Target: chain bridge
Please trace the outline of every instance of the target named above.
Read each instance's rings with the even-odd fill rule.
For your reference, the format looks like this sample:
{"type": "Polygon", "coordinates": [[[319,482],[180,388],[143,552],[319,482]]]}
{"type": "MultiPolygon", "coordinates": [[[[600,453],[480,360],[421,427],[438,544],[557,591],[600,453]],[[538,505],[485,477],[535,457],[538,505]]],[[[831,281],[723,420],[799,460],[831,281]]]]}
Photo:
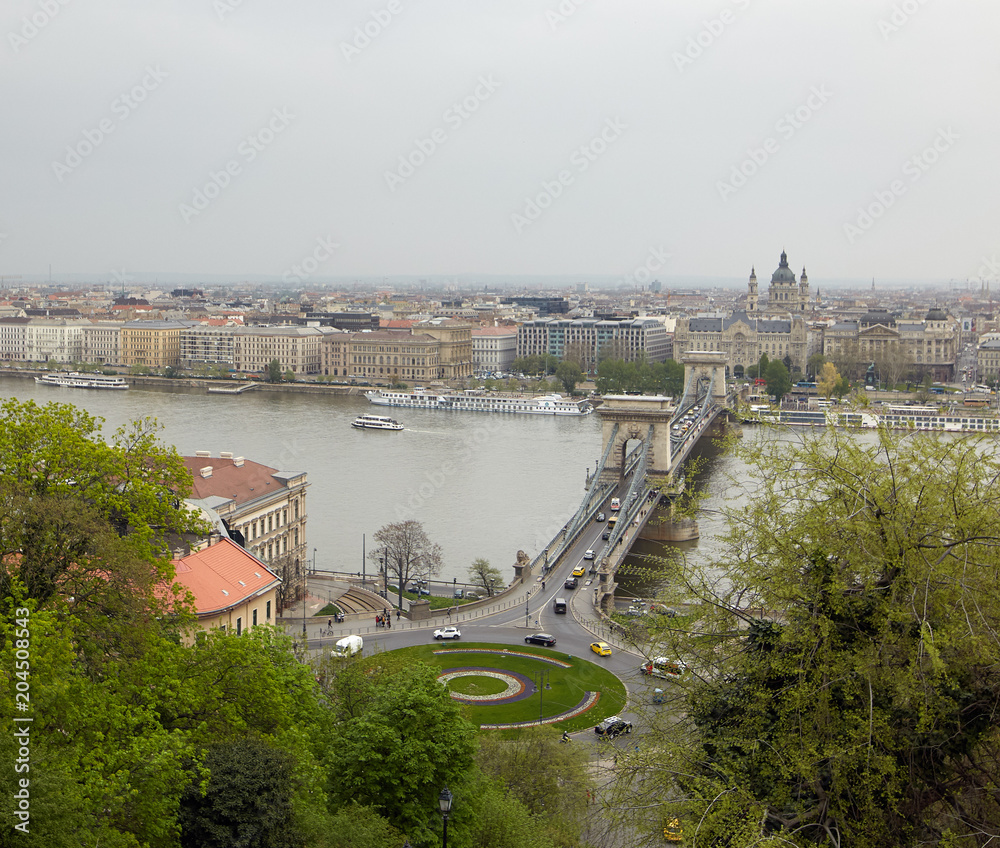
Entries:
{"type": "Polygon", "coordinates": [[[674,518],[673,501],[684,489],[683,464],[695,447],[708,431],[715,431],[728,420],[728,412],[734,405],[734,391],[726,385],[724,352],[689,352],[682,357],[685,368],[683,395],[677,399],[661,396],[625,395],[605,395],[596,412],[602,420],[603,452],[595,470],[587,475],[587,492],[574,516],[531,566],[540,565],[543,576],[555,567],[594,526],[604,528],[604,536],[593,545],[594,557],[591,567],[595,604],[611,610],[616,583],[615,574],[637,536],[675,542],[698,537],[694,520],[674,518]],[[610,517],[606,525],[594,522],[601,511],[610,517]]]}

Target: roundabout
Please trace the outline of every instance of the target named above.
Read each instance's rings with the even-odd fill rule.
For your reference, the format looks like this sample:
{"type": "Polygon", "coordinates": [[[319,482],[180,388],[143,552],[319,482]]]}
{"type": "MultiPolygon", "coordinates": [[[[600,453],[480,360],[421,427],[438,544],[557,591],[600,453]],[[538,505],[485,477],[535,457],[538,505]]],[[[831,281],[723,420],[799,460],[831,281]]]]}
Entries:
{"type": "Polygon", "coordinates": [[[467,708],[469,719],[485,729],[512,730],[526,726],[558,724],[561,729],[572,731],[594,726],[606,717],[621,712],[626,702],[625,686],[611,672],[587,660],[543,648],[524,650],[505,645],[464,643],[461,647],[415,646],[392,652],[404,656],[407,662],[425,662],[438,670],[437,679],[448,689],[450,697],[467,708]]]}

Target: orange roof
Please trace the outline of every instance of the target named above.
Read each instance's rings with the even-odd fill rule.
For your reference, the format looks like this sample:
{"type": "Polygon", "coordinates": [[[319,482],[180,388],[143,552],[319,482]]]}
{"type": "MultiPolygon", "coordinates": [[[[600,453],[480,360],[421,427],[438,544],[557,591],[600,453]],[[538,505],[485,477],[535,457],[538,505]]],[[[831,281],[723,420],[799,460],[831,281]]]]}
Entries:
{"type": "Polygon", "coordinates": [[[245,503],[287,489],[287,482],[278,470],[250,460],[239,458],[240,466],[233,458],[197,457],[181,457],[193,477],[191,498],[204,499],[215,496],[233,500],[238,508],[245,503]],[[201,469],[212,467],[212,474],[206,478],[202,476],[201,469]]]}
{"type": "Polygon", "coordinates": [[[416,322],[415,320],[401,319],[390,319],[386,320],[382,319],[380,322],[380,329],[411,329],[416,322]]]}
{"type": "Polygon", "coordinates": [[[198,616],[212,615],[231,608],[278,585],[282,581],[258,559],[231,540],[223,538],[215,544],[173,562],[176,572],[174,581],[192,593],[196,609],[198,616]]]}

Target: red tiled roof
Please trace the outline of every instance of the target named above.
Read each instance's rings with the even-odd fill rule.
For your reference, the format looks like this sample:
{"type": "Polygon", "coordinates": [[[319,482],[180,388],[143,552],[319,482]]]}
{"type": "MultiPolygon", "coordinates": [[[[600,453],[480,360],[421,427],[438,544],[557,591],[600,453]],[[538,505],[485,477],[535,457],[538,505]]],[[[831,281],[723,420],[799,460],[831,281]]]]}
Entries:
{"type": "Polygon", "coordinates": [[[249,460],[243,460],[243,466],[236,466],[233,458],[205,457],[182,457],[183,462],[193,477],[192,498],[202,499],[214,496],[234,499],[237,506],[280,490],[284,488],[283,482],[272,476],[278,470],[249,460]],[[212,467],[212,474],[208,477],[201,477],[201,468],[212,467]]]}
{"type": "Polygon", "coordinates": [[[214,545],[174,561],[176,573],[174,581],[192,593],[197,613],[201,616],[212,614],[235,606],[279,584],[281,580],[259,560],[229,539],[222,539],[214,545]]]}

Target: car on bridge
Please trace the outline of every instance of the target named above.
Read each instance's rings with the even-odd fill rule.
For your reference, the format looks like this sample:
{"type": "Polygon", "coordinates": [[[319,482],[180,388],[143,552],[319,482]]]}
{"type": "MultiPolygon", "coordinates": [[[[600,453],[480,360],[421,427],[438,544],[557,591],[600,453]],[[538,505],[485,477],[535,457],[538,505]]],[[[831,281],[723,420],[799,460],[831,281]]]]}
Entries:
{"type": "Polygon", "coordinates": [[[551,647],[556,645],[556,638],[550,634],[544,633],[537,633],[532,635],[526,636],[524,640],[526,644],[533,644],[551,647]]]}
{"type": "Polygon", "coordinates": [[[596,521],[599,522],[603,522],[606,520],[606,516],[604,512],[599,512],[596,517],[596,521]]]}
{"type": "Polygon", "coordinates": [[[620,499],[616,497],[611,499],[610,509],[613,511],[617,511],[620,507],[620,499]]]}
{"type": "Polygon", "coordinates": [[[456,626],[451,625],[441,629],[435,630],[432,637],[436,640],[450,639],[455,640],[460,639],[461,635],[460,629],[456,626]]]}
{"type": "Polygon", "coordinates": [[[572,575],[574,577],[580,577],[584,576],[585,572],[585,568],[582,564],[579,565],[573,570],[572,575]]]}
{"type": "Polygon", "coordinates": [[[578,585],[578,577],[571,577],[566,580],[564,584],[564,588],[569,589],[576,589],[578,585]]]}
{"type": "Polygon", "coordinates": [[[608,644],[602,641],[591,643],[590,647],[592,651],[600,656],[612,656],[612,649],[608,644]]]}
{"type": "Polygon", "coordinates": [[[602,534],[602,540],[606,541],[610,539],[610,532],[609,530],[605,530],[602,534]]]}
{"type": "Polygon", "coordinates": [[[595,552],[592,548],[585,551],[583,558],[585,560],[595,560],[595,552]]]}

